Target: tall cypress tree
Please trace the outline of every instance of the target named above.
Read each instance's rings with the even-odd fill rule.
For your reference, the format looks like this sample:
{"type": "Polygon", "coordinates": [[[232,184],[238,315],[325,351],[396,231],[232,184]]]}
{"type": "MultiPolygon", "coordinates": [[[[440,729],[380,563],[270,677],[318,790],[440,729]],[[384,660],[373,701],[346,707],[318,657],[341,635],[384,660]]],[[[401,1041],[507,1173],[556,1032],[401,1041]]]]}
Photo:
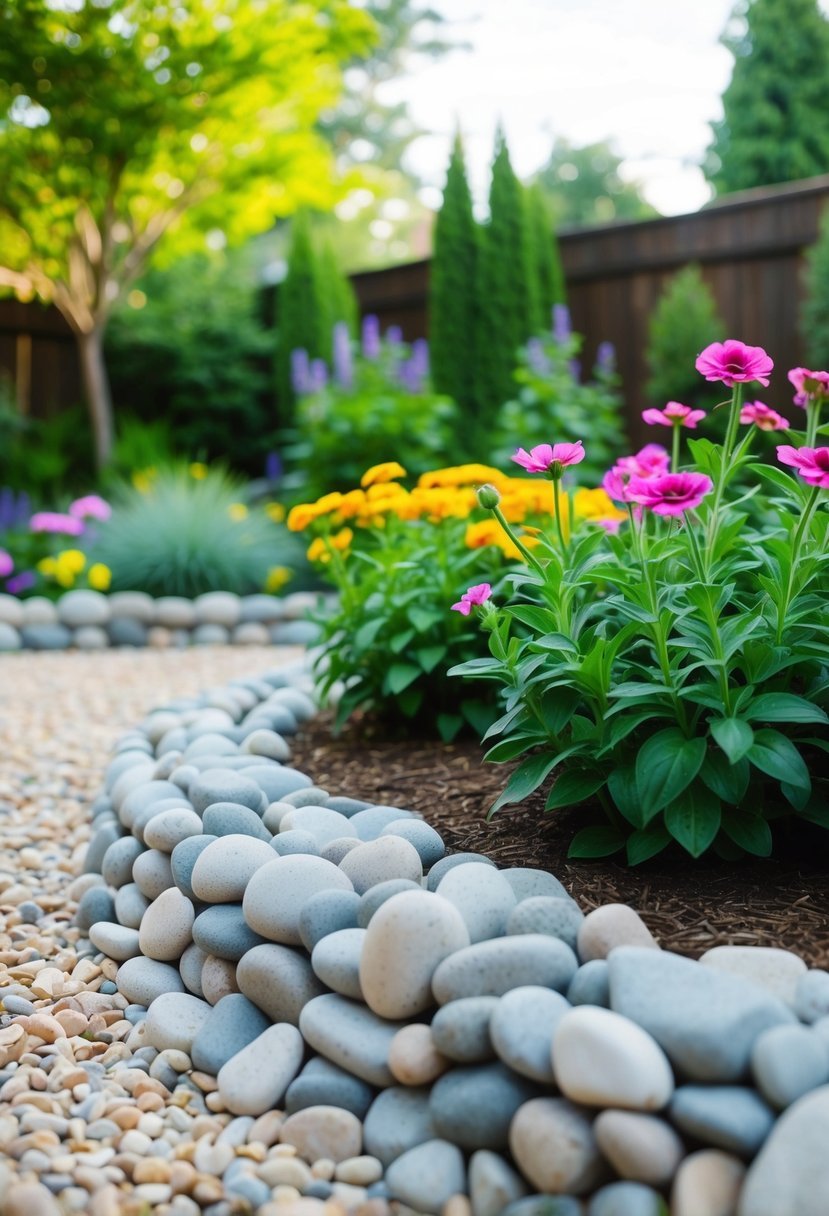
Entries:
{"type": "Polygon", "coordinates": [[[514,388],[513,376],[519,348],[533,331],[534,292],[528,290],[528,259],[526,218],[522,186],[513,170],[503,132],[499,131],[496,138],[496,151],[492,169],[489,222],[483,227],[479,265],[479,315],[476,362],[479,421],[485,428],[499,406],[512,395],[514,388]]]}
{"type": "Polygon", "coordinates": [[[330,239],[324,238],[320,244],[318,260],[319,289],[325,335],[325,340],[323,357],[331,359],[331,339],[334,327],[338,322],[345,321],[351,334],[355,334],[358,311],[357,301],[351,282],[342,270],[330,239]]]}
{"type": "Polygon", "coordinates": [[[277,393],[282,416],[289,411],[295,399],[291,376],[291,355],[295,349],[304,349],[311,358],[324,357],[326,352],[326,324],[321,297],[321,281],[320,269],[312,238],[310,219],[306,212],[299,212],[292,222],[286,276],[277,290],[276,307],[277,354],[276,363],[277,393]]]}
{"type": "Polygon", "coordinates": [[[525,201],[530,250],[530,272],[537,279],[540,314],[540,323],[535,332],[547,326],[553,305],[565,302],[565,286],[558,246],[553,227],[552,218],[543,189],[537,182],[525,190],[525,201]]]}
{"type": "Polygon", "coordinates": [[[829,109],[826,104],[826,82],[829,75],[829,24],[822,14],[816,0],[741,0],[734,17],[743,18],[739,34],[724,36],[723,41],[735,57],[732,78],[723,96],[723,118],[712,125],[714,139],[707,156],[706,173],[718,194],[794,180],[826,172],[829,167],[829,109]]]}
{"type": "Polygon", "coordinates": [[[479,235],[474,216],[461,139],[457,134],[448,168],[442,206],[435,223],[430,284],[430,351],[432,376],[435,389],[452,397],[466,414],[474,412],[476,392],[475,358],[476,354],[477,274],[479,235]]]}

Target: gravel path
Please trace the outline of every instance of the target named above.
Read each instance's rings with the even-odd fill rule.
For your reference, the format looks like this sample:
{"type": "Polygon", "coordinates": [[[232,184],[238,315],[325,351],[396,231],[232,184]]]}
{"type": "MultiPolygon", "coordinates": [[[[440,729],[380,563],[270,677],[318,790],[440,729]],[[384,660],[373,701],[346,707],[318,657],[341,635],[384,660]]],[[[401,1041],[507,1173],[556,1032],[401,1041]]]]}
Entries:
{"type": "Polygon", "coordinates": [[[77,878],[89,836],[89,803],[100,789],[103,767],[115,738],[157,704],[295,659],[298,650],[205,648],[182,651],[116,651],[101,653],[19,654],[0,658],[0,1153],[0,1208],[6,1216],[54,1216],[83,1211],[95,1216],[169,1211],[177,1216],[197,1216],[205,1207],[217,1216],[236,1210],[225,1199],[220,1177],[230,1156],[258,1151],[250,1144],[217,1143],[230,1117],[211,1114],[212,1078],[204,1078],[204,1099],[170,1092],[149,1073],[117,1065],[133,1055],[126,1043],[133,1025],[124,1016],[126,1001],[114,991],[115,962],[102,965],[76,954],[77,933],[70,921],[86,879],[77,878]],[[147,1147],[164,1137],[169,1148],[167,1159],[146,1159],[147,1147]]]}

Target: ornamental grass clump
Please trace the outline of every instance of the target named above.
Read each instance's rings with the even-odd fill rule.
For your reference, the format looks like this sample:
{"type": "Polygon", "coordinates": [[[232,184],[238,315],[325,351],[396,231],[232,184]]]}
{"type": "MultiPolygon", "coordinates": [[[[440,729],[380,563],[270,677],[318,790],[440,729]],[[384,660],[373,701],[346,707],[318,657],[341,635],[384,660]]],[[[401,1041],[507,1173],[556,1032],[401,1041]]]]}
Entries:
{"type": "MultiPolygon", "coordinates": [[[[656,443],[616,462],[602,486],[625,517],[602,528],[578,520],[570,535],[553,521],[526,547],[502,512],[497,494],[481,495],[499,528],[522,549],[523,569],[484,596],[476,586],[453,606],[469,620],[477,615],[488,638],[490,656],[459,664],[450,674],[494,683],[504,711],[486,732],[491,762],[519,761],[493,811],[547,788],[547,810],[581,805],[604,812],[604,821],[582,828],[571,843],[571,857],[599,857],[625,850],[629,863],[643,862],[675,842],[695,858],[710,848],[723,858],[771,854],[774,823],[798,818],[829,829],[829,784],[825,754],[829,749],[829,627],[827,623],[829,447],[820,443],[820,414],[829,393],[829,373],[795,369],[790,374],[804,426],[797,430],[762,402],[744,402],[747,385],[767,383],[773,364],[764,350],[731,340],[707,346],[695,363],[703,377],[731,388],[724,443],[694,437],[703,414],[675,402],[645,413],[645,422],[671,429],[671,451],[656,443]],[[770,442],[763,432],[778,433],[777,464],[764,463],[757,451],[770,442]]],[[[565,465],[575,462],[579,444],[544,445],[512,458],[559,490],[565,465]]]]}
{"type": "Polygon", "coordinates": [[[308,558],[339,593],[338,607],[323,619],[323,647],[317,670],[322,697],[341,681],[346,685],[337,707],[338,728],[357,709],[375,711],[388,728],[412,723],[420,730],[451,739],[465,726],[485,731],[497,712],[494,691],[473,681],[459,699],[457,685],[446,679],[447,667],[485,654],[480,632],[464,613],[446,615],[459,578],[472,583],[499,584],[538,542],[534,530],[552,515],[558,519],[564,535],[570,535],[570,518],[595,517],[616,524],[623,516],[602,489],[577,491],[572,506],[563,496],[556,514],[555,487],[548,482],[503,475],[498,469],[476,464],[436,469],[422,474],[410,490],[402,483],[407,474],[398,462],[385,462],[366,471],[358,487],[295,506],[288,515],[288,528],[309,537],[308,558]],[[510,536],[478,502],[475,488],[489,484],[500,499],[499,511],[513,529],[510,536]]]}

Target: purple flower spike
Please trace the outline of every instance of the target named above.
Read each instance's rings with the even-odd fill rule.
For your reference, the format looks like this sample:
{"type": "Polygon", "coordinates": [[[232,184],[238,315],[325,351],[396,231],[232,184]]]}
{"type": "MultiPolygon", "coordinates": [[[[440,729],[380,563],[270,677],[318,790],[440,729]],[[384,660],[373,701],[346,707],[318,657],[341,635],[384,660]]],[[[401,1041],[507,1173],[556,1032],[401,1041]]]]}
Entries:
{"type": "Polygon", "coordinates": [[[569,371],[575,382],[580,382],[582,370],[581,361],[577,359],[574,359],[569,362],[569,371]]]}
{"type": "Polygon", "coordinates": [[[353,362],[350,338],[347,323],[339,322],[334,326],[332,347],[334,376],[336,383],[343,388],[350,389],[353,383],[353,362]]]}
{"type": "Polygon", "coordinates": [[[614,374],[616,367],[616,353],[614,344],[609,341],[604,341],[599,344],[597,352],[596,365],[597,370],[602,373],[607,375],[614,374]]]}
{"type": "Polygon", "coordinates": [[[552,313],[553,319],[553,336],[556,342],[560,345],[566,344],[569,340],[572,334],[572,328],[569,308],[564,304],[554,304],[552,313]]]}
{"type": "Polygon", "coordinates": [[[328,381],[328,370],[325,361],[321,359],[315,359],[311,361],[309,371],[309,389],[310,393],[315,393],[323,391],[327,387],[328,381]]]}
{"type": "Polygon", "coordinates": [[[385,334],[385,339],[388,346],[395,347],[401,345],[403,340],[402,330],[399,325],[393,325],[388,327],[385,334]]]}
{"type": "Polygon", "coordinates": [[[21,595],[32,588],[36,582],[36,575],[31,571],[24,571],[6,582],[6,591],[12,595],[21,595]]]}
{"type": "Polygon", "coordinates": [[[430,367],[429,348],[427,340],[422,338],[414,341],[412,348],[412,354],[411,361],[413,366],[422,378],[428,377],[430,367]]]}
{"type": "Polygon", "coordinates": [[[369,360],[374,360],[379,357],[381,350],[380,323],[378,317],[370,314],[363,319],[362,328],[362,352],[364,357],[369,360]]]}
{"type": "Polygon", "coordinates": [[[283,464],[279,452],[272,451],[267,454],[265,464],[265,474],[266,480],[270,483],[275,483],[280,479],[283,469],[283,464]]]}
{"type": "Polygon", "coordinates": [[[308,352],[303,349],[296,349],[291,352],[291,380],[294,391],[297,395],[302,396],[310,392],[310,373],[308,352]]]}
{"type": "Polygon", "coordinates": [[[527,363],[530,368],[536,375],[543,376],[549,373],[550,367],[549,362],[545,354],[542,340],[539,337],[529,338],[527,345],[527,363]]]}

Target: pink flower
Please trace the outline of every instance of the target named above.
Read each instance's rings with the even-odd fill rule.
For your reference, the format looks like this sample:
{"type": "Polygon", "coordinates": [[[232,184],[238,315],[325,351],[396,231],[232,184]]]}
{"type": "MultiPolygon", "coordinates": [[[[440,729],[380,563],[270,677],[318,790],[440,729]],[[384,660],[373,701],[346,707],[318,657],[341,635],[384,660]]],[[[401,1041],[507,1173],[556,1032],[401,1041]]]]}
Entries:
{"type": "Polygon", "coordinates": [[[617,518],[605,518],[594,521],[607,532],[611,534],[615,534],[618,533],[622,521],[617,518]]]}
{"type": "Polygon", "coordinates": [[[630,501],[627,493],[627,487],[631,475],[622,470],[620,465],[616,465],[605,474],[602,481],[602,487],[611,499],[616,502],[626,503],[630,501]]]}
{"type": "Polygon", "coordinates": [[[729,339],[722,343],[712,343],[701,352],[696,361],[695,368],[709,381],[721,381],[729,387],[739,383],[758,381],[766,387],[769,382],[769,377],[773,368],[773,361],[762,348],[749,346],[737,340],[729,339]]]}
{"type": "Polygon", "coordinates": [[[542,473],[559,471],[565,467],[579,463],[584,459],[585,454],[581,439],[574,444],[566,443],[537,445],[528,452],[520,447],[511,459],[529,472],[542,473]]]}
{"type": "Polygon", "coordinates": [[[81,535],[84,531],[83,521],[70,515],[53,512],[41,512],[33,515],[29,522],[30,531],[39,532],[59,533],[76,536],[81,535]]]}
{"type": "Polygon", "coordinates": [[[780,462],[796,469],[801,478],[812,486],[829,489],[829,447],[814,448],[802,447],[798,449],[788,445],[779,445],[776,450],[780,462]]]}
{"type": "Polygon", "coordinates": [[[98,495],[91,494],[73,501],[68,508],[69,514],[76,519],[93,518],[100,521],[105,521],[109,519],[112,513],[110,505],[98,495]]]}
{"type": "Polygon", "coordinates": [[[812,371],[806,368],[798,367],[790,370],[787,374],[789,380],[795,388],[794,404],[805,408],[810,400],[820,400],[829,394],[829,372],[823,371],[812,371]]]}
{"type": "Polygon", "coordinates": [[[663,410],[651,409],[645,410],[642,414],[643,420],[650,425],[683,426],[696,430],[697,425],[706,415],[704,410],[695,410],[678,402],[669,401],[663,410]]]}
{"type": "Polygon", "coordinates": [[[469,587],[459,601],[451,606],[451,610],[457,611],[464,616],[469,616],[473,606],[484,604],[491,597],[491,586],[488,582],[469,587]]]}
{"type": "Polygon", "coordinates": [[[699,473],[683,472],[665,474],[658,477],[647,479],[632,477],[627,489],[630,501],[635,501],[661,515],[679,515],[698,506],[706,494],[713,490],[713,481],[708,477],[699,473]]]}
{"type": "Polygon", "coordinates": [[[11,556],[7,551],[0,549],[0,578],[5,578],[13,572],[14,568],[14,562],[11,556]]]}
{"type": "Polygon", "coordinates": [[[647,477],[661,474],[668,471],[670,464],[670,457],[667,451],[663,446],[656,444],[647,444],[635,455],[619,458],[616,467],[622,471],[636,476],[647,477]]]}
{"type": "Polygon", "coordinates": [[[760,401],[745,404],[742,408],[740,415],[740,422],[746,424],[753,424],[763,431],[784,430],[790,426],[789,422],[778,413],[760,401]]]}

